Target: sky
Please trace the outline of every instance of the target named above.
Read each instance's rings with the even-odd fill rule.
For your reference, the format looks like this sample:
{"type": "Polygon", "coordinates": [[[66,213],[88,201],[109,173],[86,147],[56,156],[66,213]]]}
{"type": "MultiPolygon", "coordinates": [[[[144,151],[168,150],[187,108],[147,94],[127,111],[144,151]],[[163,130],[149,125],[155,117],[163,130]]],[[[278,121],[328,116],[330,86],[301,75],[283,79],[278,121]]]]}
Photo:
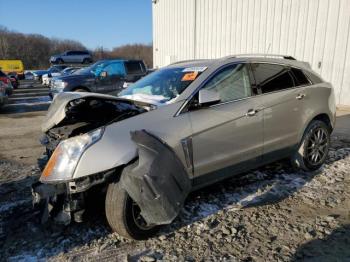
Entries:
{"type": "Polygon", "coordinates": [[[102,46],[108,49],[130,43],[145,43],[147,44],[152,42],[152,0],[43,0],[18,0],[12,1],[4,0],[0,0],[0,25],[7,27],[7,29],[23,33],[34,33],[41,34],[48,37],[77,40],[90,49],[102,46]]]}

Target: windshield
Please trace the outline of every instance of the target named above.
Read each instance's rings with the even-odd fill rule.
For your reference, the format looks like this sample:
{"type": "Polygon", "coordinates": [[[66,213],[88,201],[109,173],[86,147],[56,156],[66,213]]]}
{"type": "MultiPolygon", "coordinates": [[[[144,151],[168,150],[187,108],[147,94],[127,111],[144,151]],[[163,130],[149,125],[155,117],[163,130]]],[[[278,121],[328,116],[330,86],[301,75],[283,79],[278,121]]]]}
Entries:
{"type": "Polygon", "coordinates": [[[79,69],[73,73],[74,75],[87,74],[93,74],[98,75],[102,69],[108,62],[109,61],[99,61],[88,67],[83,68],[79,69]]]}
{"type": "Polygon", "coordinates": [[[148,75],[130,86],[126,89],[119,93],[119,97],[140,101],[147,102],[151,104],[162,104],[169,103],[184,91],[206,68],[205,67],[189,68],[182,67],[180,68],[169,68],[161,69],[148,75]]]}
{"type": "Polygon", "coordinates": [[[46,71],[53,72],[59,72],[59,69],[55,67],[51,67],[46,71]]]}

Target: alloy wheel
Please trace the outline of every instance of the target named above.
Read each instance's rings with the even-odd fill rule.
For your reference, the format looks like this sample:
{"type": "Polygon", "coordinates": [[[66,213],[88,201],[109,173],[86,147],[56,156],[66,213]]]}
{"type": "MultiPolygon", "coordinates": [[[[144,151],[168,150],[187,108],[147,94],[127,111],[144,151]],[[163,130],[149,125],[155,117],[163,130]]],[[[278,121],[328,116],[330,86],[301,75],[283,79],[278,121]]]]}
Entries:
{"type": "Polygon", "coordinates": [[[327,131],[324,128],[320,127],[312,131],[312,132],[309,138],[306,149],[307,149],[306,156],[309,163],[313,165],[317,165],[323,162],[328,152],[329,140],[327,135],[327,131]]]}

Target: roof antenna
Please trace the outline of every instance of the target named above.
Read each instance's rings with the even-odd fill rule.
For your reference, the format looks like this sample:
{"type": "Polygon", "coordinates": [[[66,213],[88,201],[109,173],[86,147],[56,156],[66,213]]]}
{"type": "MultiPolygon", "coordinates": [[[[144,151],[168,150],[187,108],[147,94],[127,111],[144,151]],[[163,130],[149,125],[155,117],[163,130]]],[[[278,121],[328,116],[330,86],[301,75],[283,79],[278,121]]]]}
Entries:
{"type": "Polygon", "coordinates": [[[271,46],[271,43],[269,43],[269,44],[266,54],[268,54],[271,46]]]}

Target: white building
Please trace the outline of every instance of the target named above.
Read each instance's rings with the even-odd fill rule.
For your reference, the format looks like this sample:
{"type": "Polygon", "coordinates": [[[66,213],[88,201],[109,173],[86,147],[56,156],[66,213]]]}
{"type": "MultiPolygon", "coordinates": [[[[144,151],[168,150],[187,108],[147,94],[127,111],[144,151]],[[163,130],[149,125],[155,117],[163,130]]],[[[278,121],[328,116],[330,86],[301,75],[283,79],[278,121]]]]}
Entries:
{"type": "Polygon", "coordinates": [[[323,78],[334,85],[338,104],[350,105],[350,0],[153,0],[153,31],[154,63],[155,67],[161,67],[176,61],[189,59],[216,58],[234,54],[255,53],[267,53],[291,55],[297,59],[309,62],[314,70],[321,74],[323,78]]]}

